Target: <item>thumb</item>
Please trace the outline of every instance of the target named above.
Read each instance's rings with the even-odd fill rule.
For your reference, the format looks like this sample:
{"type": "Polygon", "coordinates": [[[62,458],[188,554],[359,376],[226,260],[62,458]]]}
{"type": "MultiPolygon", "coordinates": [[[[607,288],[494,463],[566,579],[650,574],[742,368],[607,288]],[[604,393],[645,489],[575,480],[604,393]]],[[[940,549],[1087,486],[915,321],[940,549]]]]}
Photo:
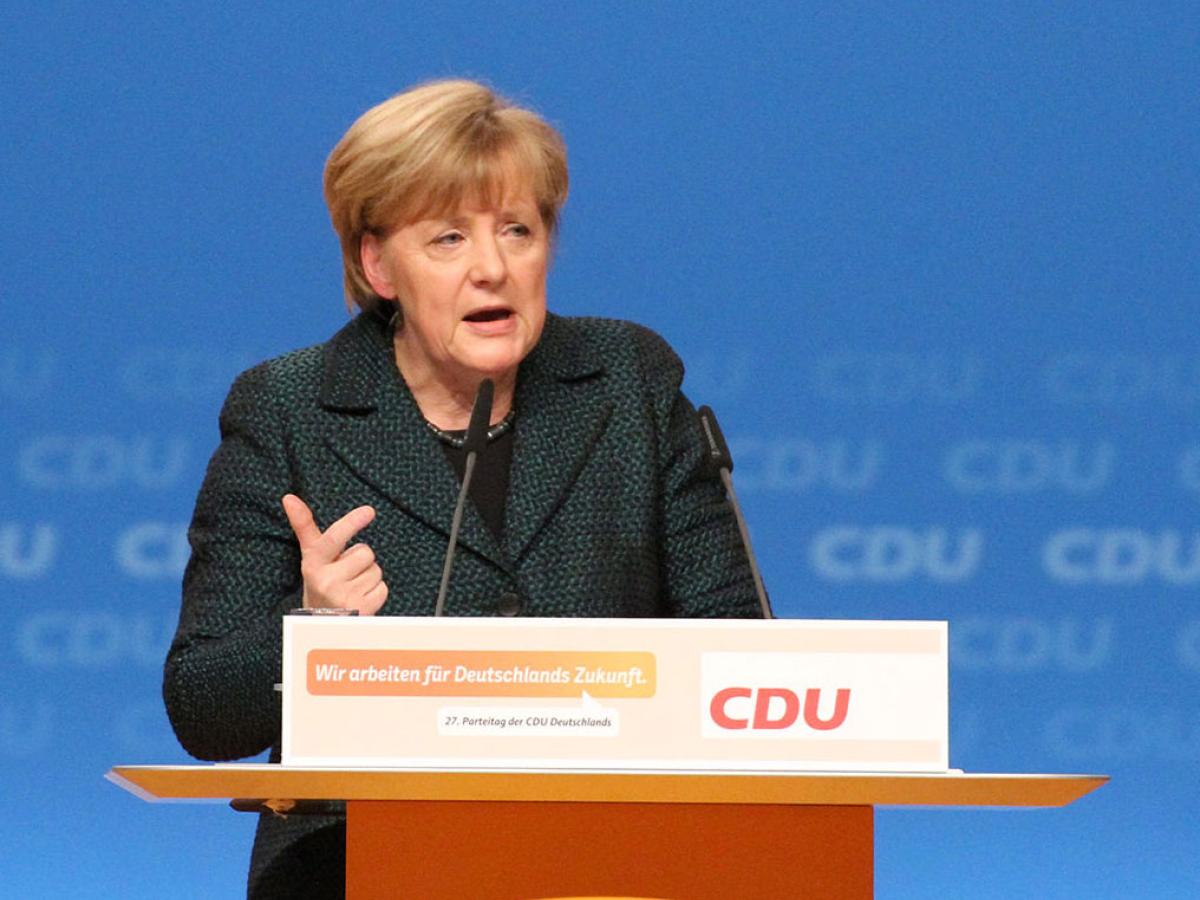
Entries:
{"type": "Polygon", "coordinates": [[[294,494],[286,494],[282,499],[283,509],[290,525],[298,540],[302,553],[306,551],[321,539],[322,533],[316,524],[311,510],[303,500],[294,494]]]}

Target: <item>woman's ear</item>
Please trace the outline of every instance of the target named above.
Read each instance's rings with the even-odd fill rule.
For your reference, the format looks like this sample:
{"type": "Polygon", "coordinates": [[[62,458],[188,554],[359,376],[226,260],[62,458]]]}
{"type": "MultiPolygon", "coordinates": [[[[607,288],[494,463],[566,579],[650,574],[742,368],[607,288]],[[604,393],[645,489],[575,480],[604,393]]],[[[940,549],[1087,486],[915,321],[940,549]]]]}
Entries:
{"type": "Polygon", "coordinates": [[[387,299],[395,299],[398,293],[393,281],[391,270],[387,263],[383,239],[373,233],[365,232],[360,241],[360,261],[365,278],[378,296],[387,299]]]}

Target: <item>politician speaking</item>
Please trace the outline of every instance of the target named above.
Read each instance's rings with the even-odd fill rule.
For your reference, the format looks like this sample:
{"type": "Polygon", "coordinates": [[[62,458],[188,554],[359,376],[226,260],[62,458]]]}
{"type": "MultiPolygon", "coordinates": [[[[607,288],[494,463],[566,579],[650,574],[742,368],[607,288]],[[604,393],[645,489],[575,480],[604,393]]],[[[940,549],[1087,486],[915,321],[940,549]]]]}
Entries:
{"type": "MultiPolygon", "coordinates": [[[[568,182],[565,143],[546,121],[470,81],[443,81],[402,92],[362,115],[334,148],[324,172],[324,194],[341,247],[346,295],[358,314],[327,342],[268,361],[238,376],[220,414],[221,442],[209,465],[194,511],[180,620],[164,669],[164,698],[176,734],[189,753],[208,760],[231,760],[280,750],[281,617],[294,608],[345,608],[366,615],[433,615],[459,487],[467,464],[466,431],[481,383],[494,382],[494,402],[475,461],[444,613],[459,616],[748,617],[760,614],[747,558],[718,480],[706,465],[695,412],[680,390],[683,366],[660,336],[629,322],[548,314],[547,275],[568,182]]],[[[251,897],[341,896],[346,829],[336,817],[262,815],[248,875],[251,897]]]]}

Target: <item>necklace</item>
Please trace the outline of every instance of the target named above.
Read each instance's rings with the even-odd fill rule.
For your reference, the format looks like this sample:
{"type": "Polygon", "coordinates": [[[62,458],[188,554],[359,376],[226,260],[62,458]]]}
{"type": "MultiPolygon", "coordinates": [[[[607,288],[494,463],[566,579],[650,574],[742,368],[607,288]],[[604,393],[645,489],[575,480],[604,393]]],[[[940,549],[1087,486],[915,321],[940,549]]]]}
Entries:
{"type": "MultiPolygon", "coordinates": [[[[443,430],[426,418],[426,425],[435,436],[444,443],[456,449],[460,449],[465,445],[466,430],[453,432],[443,430]]],[[[501,421],[488,429],[486,435],[487,441],[491,442],[511,430],[515,416],[515,406],[501,421]]]]}

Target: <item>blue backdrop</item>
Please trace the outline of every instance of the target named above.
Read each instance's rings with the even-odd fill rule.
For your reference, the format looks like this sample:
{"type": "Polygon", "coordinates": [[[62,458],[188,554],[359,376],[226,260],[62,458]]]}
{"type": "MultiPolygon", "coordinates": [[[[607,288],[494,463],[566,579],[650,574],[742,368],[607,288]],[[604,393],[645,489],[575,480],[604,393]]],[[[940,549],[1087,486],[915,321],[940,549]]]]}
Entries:
{"type": "Polygon", "coordinates": [[[1194,4],[755,4],[741,8],[680,4],[340,4],[325,13],[290,4],[57,3],[7,13],[0,34],[3,198],[0,360],[0,586],[8,613],[0,657],[0,785],[7,800],[0,877],[9,896],[235,896],[242,888],[253,822],[218,805],[148,806],[101,780],[110,764],[183,762],[158,698],[161,660],[174,625],[190,507],[216,436],[216,412],[235,373],[261,359],[327,338],[343,321],[338,250],[320,196],[320,169],[330,148],[359,112],[415,81],[454,74],[482,78],[543,112],[568,139],[573,183],[550,292],[553,310],[637,319],[666,335],[688,363],[687,392],[721,414],[766,579],[783,616],[949,618],[952,636],[952,765],[973,771],[1111,772],[1113,784],[1064,811],[892,810],[877,816],[880,897],[1182,896],[1199,894],[1196,763],[1200,762],[1200,363],[1195,328],[1200,210],[1197,11],[1194,4]]]}

